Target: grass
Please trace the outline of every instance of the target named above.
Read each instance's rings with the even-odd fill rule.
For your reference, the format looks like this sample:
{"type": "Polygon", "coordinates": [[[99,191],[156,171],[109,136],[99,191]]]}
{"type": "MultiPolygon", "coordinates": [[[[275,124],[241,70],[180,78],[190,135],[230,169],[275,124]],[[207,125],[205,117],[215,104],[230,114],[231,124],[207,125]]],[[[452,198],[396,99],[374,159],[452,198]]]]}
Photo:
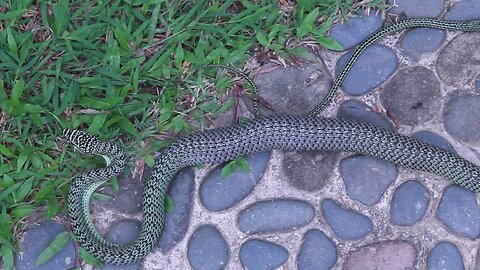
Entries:
{"type": "MultiPolygon", "coordinates": [[[[33,1],[29,0],[0,0],[0,226],[0,253],[5,269],[12,269],[14,253],[18,250],[18,237],[34,213],[50,219],[65,213],[65,200],[70,181],[81,170],[96,167],[95,162],[80,156],[57,140],[62,128],[70,127],[85,130],[105,140],[117,139],[134,159],[144,159],[147,165],[152,166],[154,153],[164,147],[180,133],[188,133],[209,124],[211,120],[233,107],[237,100],[230,87],[233,82],[222,75],[215,74],[210,81],[204,80],[206,70],[185,79],[185,75],[194,67],[211,64],[254,67],[278,58],[288,62],[306,55],[306,51],[297,45],[300,41],[309,40],[331,49],[338,50],[342,47],[326,36],[331,25],[362,8],[385,8],[382,0],[357,1],[351,0],[245,1],[114,0],[110,1],[66,0],[33,1]]],[[[38,263],[48,260],[71,234],[60,234],[38,263]]],[[[112,187],[119,185],[113,180],[112,187]]]]}

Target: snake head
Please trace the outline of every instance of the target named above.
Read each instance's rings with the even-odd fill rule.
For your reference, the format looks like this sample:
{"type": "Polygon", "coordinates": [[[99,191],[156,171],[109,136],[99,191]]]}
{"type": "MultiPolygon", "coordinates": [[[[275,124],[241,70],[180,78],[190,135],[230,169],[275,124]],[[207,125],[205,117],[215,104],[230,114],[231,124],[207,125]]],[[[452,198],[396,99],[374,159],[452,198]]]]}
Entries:
{"type": "Polygon", "coordinates": [[[88,133],[83,131],[67,128],[63,130],[62,136],[74,146],[76,150],[77,150],[84,154],[91,155],[95,155],[98,147],[97,147],[100,142],[98,138],[88,133]]]}

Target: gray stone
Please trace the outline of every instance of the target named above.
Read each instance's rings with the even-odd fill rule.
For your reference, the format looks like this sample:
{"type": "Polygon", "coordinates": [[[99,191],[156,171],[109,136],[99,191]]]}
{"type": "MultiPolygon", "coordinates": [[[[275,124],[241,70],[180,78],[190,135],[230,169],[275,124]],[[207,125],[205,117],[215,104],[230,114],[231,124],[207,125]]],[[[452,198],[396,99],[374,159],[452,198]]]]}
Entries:
{"type": "MultiPolygon", "coordinates": [[[[267,102],[271,108],[271,110],[266,109],[261,105],[261,115],[284,114],[290,114],[302,115],[306,114],[315,108],[328,90],[332,83],[330,73],[323,63],[319,62],[314,63],[302,63],[302,68],[291,66],[284,68],[277,67],[275,68],[270,65],[264,66],[267,70],[269,66],[271,71],[256,75],[254,81],[258,87],[259,93],[263,100],[267,102]]],[[[250,103],[246,102],[247,106],[251,109],[250,103]]]]}
{"type": "Polygon", "coordinates": [[[298,152],[285,152],[285,156],[283,160],[283,167],[290,184],[299,189],[309,191],[317,191],[323,188],[325,183],[329,180],[336,166],[339,154],[330,152],[318,151],[302,151],[298,152]]]}
{"type": "Polygon", "coordinates": [[[393,196],[390,209],[390,220],[392,224],[403,226],[410,226],[414,224],[424,217],[430,201],[430,195],[427,189],[417,180],[411,180],[404,183],[398,187],[393,196]]]}
{"type": "Polygon", "coordinates": [[[455,153],[455,149],[454,148],[446,139],[439,135],[433,132],[425,130],[421,131],[415,132],[415,133],[411,136],[417,139],[426,143],[434,145],[449,151],[455,153]]]}
{"type": "Polygon", "coordinates": [[[266,168],[271,152],[262,152],[245,156],[250,166],[251,171],[247,172],[237,169],[227,178],[221,178],[221,171],[224,166],[218,166],[207,175],[200,187],[200,199],[202,204],[210,211],[221,211],[230,208],[238,203],[248,196],[259,182],[266,168]]]}
{"type": "MultiPolygon", "coordinates": [[[[120,244],[125,244],[133,241],[138,238],[138,234],[140,233],[141,224],[138,220],[127,219],[123,220],[116,221],[111,225],[107,234],[106,239],[112,242],[120,244]]],[[[111,265],[106,264],[105,266],[100,268],[96,267],[93,269],[112,270],[138,270],[142,269],[142,259],[141,261],[131,264],[123,266],[119,266],[111,265]]]]}
{"type": "Polygon", "coordinates": [[[42,265],[36,266],[36,262],[38,257],[44,250],[55,238],[59,234],[65,232],[64,226],[55,222],[47,221],[48,222],[43,222],[38,226],[33,226],[25,232],[20,251],[15,258],[15,269],[20,270],[25,270],[36,269],[40,270],[61,269],[69,269],[74,267],[76,255],[73,241],[70,239],[60,252],[55,255],[49,260],[42,265]]]}
{"type": "MultiPolygon", "coordinates": [[[[343,90],[350,95],[356,96],[363,95],[381,84],[393,74],[398,65],[398,60],[394,51],[387,47],[377,44],[373,44],[364,51],[353,66],[350,72],[345,79],[342,85],[343,90]]],[[[348,52],[341,57],[337,63],[336,70],[337,77],[350,57],[353,52],[348,52]]]]}
{"type": "Polygon", "coordinates": [[[464,0],[462,1],[453,3],[444,17],[444,19],[451,20],[460,20],[479,19],[480,17],[480,2],[477,0],[464,0]]]}
{"type": "Polygon", "coordinates": [[[278,200],[263,201],[252,204],[240,212],[238,217],[239,229],[243,232],[249,234],[275,233],[293,230],[304,226],[311,222],[315,215],[315,209],[308,203],[300,200],[284,199],[276,199],[278,200]]]}
{"type": "Polygon", "coordinates": [[[382,127],[393,132],[394,128],[392,123],[381,114],[376,112],[362,102],[355,100],[347,100],[340,105],[337,114],[337,118],[342,118],[368,123],[382,127]]]}
{"type": "Polygon", "coordinates": [[[227,244],[221,233],[212,225],[207,224],[198,227],[194,232],[189,240],[188,245],[187,257],[191,266],[194,270],[207,270],[226,269],[229,258],[229,249],[227,244]]]}
{"type": "Polygon", "coordinates": [[[137,239],[140,232],[141,224],[138,220],[126,219],[116,221],[110,226],[107,234],[106,239],[112,242],[119,244],[125,244],[133,241],[137,239]]]}
{"type": "MultiPolygon", "coordinates": [[[[113,191],[110,187],[105,188],[102,192],[112,197],[112,198],[106,201],[95,201],[99,203],[97,204],[108,208],[113,209],[119,212],[128,213],[136,213],[141,212],[142,202],[142,196],[145,184],[151,172],[151,168],[145,165],[145,168],[142,175],[142,180],[137,177],[133,179],[129,179],[123,173],[118,177],[118,181],[119,189],[118,193],[113,191]]],[[[97,207],[93,209],[97,212],[97,207]]]]}
{"type": "Polygon", "coordinates": [[[475,86],[477,90],[480,90],[480,75],[478,76],[477,77],[475,81],[475,86]]]}
{"type": "Polygon", "coordinates": [[[477,239],[480,235],[480,209],[477,203],[476,197],[476,193],[473,192],[456,185],[453,185],[446,188],[436,213],[436,217],[450,230],[459,235],[473,239],[477,239]]]}
{"type": "Polygon", "coordinates": [[[449,85],[454,86],[460,89],[465,89],[465,85],[469,85],[473,82],[480,72],[480,52],[477,48],[478,44],[480,44],[480,35],[477,33],[462,33],[450,41],[442,50],[437,60],[437,70],[440,80],[449,85]]]}
{"type": "Polygon", "coordinates": [[[404,0],[400,1],[394,0],[388,0],[388,3],[392,5],[395,4],[392,9],[389,10],[389,12],[400,14],[404,13],[408,17],[438,17],[443,10],[444,6],[444,0],[424,0],[420,1],[416,0],[404,0]]]}
{"type": "Polygon", "coordinates": [[[354,270],[377,269],[415,269],[417,251],[413,245],[405,241],[385,241],[364,246],[359,249],[348,254],[342,269],[345,270],[354,270]]]}
{"type": "Polygon", "coordinates": [[[188,229],[190,218],[195,187],[195,178],[193,170],[190,168],[186,168],[180,171],[172,182],[167,192],[173,203],[173,212],[166,212],[165,217],[165,226],[159,240],[159,249],[164,253],[170,250],[177,243],[183,239],[188,229]]]}
{"type": "Polygon", "coordinates": [[[456,270],[465,269],[463,261],[462,256],[456,246],[450,242],[442,241],[433,248],[428,256],[427,261],[427,270],[450,269],[454,269],[456,270]]]}
{"type": "Polygon", "coordinates": [[[436,29],[426,28],[418,28],[411,30],[404,35],[401,40],[400,45],[402,52],[413,60],[418,62],[422,55],[428,52],[433,52],[440,48],[441,45],[445,38],[446,34],[444,31],[436,29]]]}
{"type": "Polygon", "coordinates": [[[382,104],[392,117],[401,124],[410,125],[417,125],[427,121],[437,114],[440,107],[440,83],[432,71],[420,66],[415,67],[411,67],[400,70],[389,82],[384,88],[380,95],[380,99],[382,104]]]}
{"type": "Polygon", "coordinates": [[[461,95],[454,95],[445,104],[443,115],[443,124],[446,131],[456,140],[468,143],[468,144],[477,145],[480,143],[480,133],[478,132],[480,129],[480,121],[478,121],[478,117],[480,114],[480,96],[468,94],[461,95]]]}
{"type": "Polygon", "coordinates": [[[280,245],[271,242],[255,239],[249,240],[243,244],[240,250],[240,260],[244,267],[249,270],[264,270],[273,269],[280,266],[285,263],[288,258],[288,253],[287,249],[280,245]]]}
{"type": "Polygon", "coordinates": [[[321,231],[315,229],[311,229],[305,234],[299,253],[297,260],[297,266],[298,270],[326,270],[331,269],[335,265],[337,258],[337,250],[334,242],[321,231]]]}
{"type": "Polygon", "coordinates": [[[330,32],[330,37],[338,42],[347,50],[357,45],[363,41],[371,35],[382,27],[382,19],[380,15],[373,11],[369,13],[369,16],[365,15],[354,17],[350,17],[347,22],[343,24],[339,24],[333,27],[330,32]]]}
{"type": "Polygon", "coordinates": [[[358,155],[345,158],[340,162],[340,173],[345,184],[348,196],[366,205],[372,205],[378,202],[382,195],[397,177],[398,173],[396,166],[391,163],[378,158],[367,156],[360,156],[358,155]]]}
{"type": "Polygon", "coordinates": [[[369,234],[373,229],[373,223],[368,217],[364,215],[351,210],[344,209],[344,208],[330,199],[326,199],[322,201],[322,211],[325,218],[328,224],[332,229],[336,236],[343,240],[357,240],[362,238],[369,234]]]}

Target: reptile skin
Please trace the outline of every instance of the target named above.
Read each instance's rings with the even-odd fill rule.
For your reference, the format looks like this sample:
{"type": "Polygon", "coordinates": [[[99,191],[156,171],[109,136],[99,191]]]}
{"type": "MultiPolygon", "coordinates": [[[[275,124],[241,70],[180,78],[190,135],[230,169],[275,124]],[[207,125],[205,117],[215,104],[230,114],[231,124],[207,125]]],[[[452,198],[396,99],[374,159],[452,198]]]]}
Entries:
{"type": "Polygon", "coordinates": [[[217,163],[233,159],[238,156],[272,149],[295,150],[317,150],[344,151],[373,156],[386,160],[406,168],[437,174],[473,191],[480,191],[480,167],[448,151],[390,131],[369,124],[339,119],[320,118],[313,116],[329,102],[358,57],[371,43],[392,32],[411,27],[431,27],[450,30],[473,31],[480,31],[480,21],[441,21],[434,19],[408,19],[384,28],[369,38],[358,47],[321,105],[308,116],[286,116],[258,117],[246,123],[231,127],[208,130],[183,137],[171,144],[160,156],[146,184],[143,196],[143,215],[141,231],[137,239],[131,243],[119,245],[107,241],[99,233],[89,217],[89,201],[94,190],[108,179],[116,176],[124,170],[126,158],[123,150],[114,144],[103,142],[90,134],[77,130],[65,129],[63,135],[80,151],[86,154],[103,156],[107,161],[107,167],[85,172],[74,179],[68,194],[68,211],[73,231],[82,247],[99,259],[109,264],[124,265],[140,260],[155,246],[163,229],[164,221],[164,197],[170,183],[178,171],[185,167],[202,163],[217,163]]]}

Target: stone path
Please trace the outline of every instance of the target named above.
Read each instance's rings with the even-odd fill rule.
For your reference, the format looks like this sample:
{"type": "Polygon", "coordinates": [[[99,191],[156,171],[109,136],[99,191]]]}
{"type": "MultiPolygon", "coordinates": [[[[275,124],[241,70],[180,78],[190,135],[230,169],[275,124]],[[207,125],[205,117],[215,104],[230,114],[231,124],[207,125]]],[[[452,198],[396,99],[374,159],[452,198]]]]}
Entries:
{"type": "MultiPolygon", "coordinates": [[[[176,179],[169,193],[175,205],[173,212],[168,213],[166,229],[156,250],[139,263],[124,267],[108,267],[104,269],[379,269],[479,269],[480,210],[477,195],[434,175],[407,170],[375,158],[344,153],[271,151],[247,156],[252,172],[237,171],[228,179],[220,178],[220,168],[185,169],[176,179]]],[[[366,50],[343,85],[343,91],[323,114],[364,121],[406,134],[453,151],[478,164],[480,147],[480,66],[480,33],[451,33],[430,29],[416,29],[389,37],[366,50]]],[[[314,107],[331,84],[331,73],[339,71],[349,55],[320,50],[317,54],[318,62],[304,63],[302,68],[292,67],[274,69],[255,78],[262,96],[272,104],[277,113],[305,113],[314,107]],[[305,80],[314,73],[313,83],[306,87],[305,80]]],[[[146,170],[143,179],[120,180],[123,192],[112,201],[95,203],[93,210],[96,222],[111,241],[126,242],[135,238],[139,224],[142,183],[150,173],[146,170]]],[[[480,19],[480,1],[402,0],[391,12],[398,14],[403,12],[409,17],[436,17],[450,19],[480,19]]],[[[52,220],[33,227],[24,235],[22,251],[16,259],[16,269],[33,269],[36,258],[43,249],[65,227],[52,220]]],[[[349,24],[336,26],[330,35],[349,49],[383,25],[381,17],[372,14],[352,19],[349,24]]],[[[75,256],[73,242],[46,264],[34,269],[65,269],[74,266],[75,256]]]]}

